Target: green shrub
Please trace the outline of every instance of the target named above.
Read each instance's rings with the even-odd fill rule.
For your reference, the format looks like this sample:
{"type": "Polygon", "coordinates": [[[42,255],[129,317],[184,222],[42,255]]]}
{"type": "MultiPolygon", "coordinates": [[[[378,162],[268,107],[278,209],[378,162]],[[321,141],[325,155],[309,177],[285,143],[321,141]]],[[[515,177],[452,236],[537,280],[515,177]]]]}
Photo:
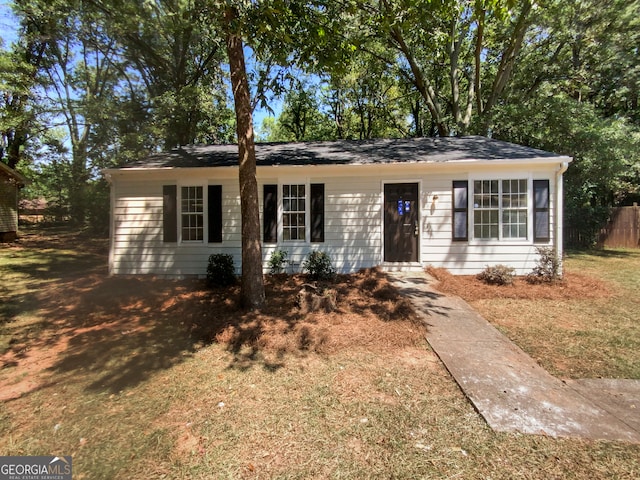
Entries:
{"type": "Polygon", "coordinates": [[[511,285],[513,282],[515,272],[514,268],[501,264],[493,266],[487,266],[484,271],[478,274],[477,278],[488,284],[499,285],[511,285]]]}
{"type": "Polygon", "coordinates": [[[561,276],[560,273],[561,263],[556,253],[552,247],[536,247],[538,258],[532,272],[528,274],[526,278],[529,283],[551,283],[559,280],[561,276]]]}
{"type": "Polygon", "coordinates": [[[233,285],[237,281],[235,273],[235,268],[233,258],[230,254],[213,254],[209,256],[207,270],[207,284],[210,286],[224,286],[233,285]]]}
{"type": "Polygon", "coordinates": [[[310,253],[308,258],[303,263],[303,269],[308,272],[311,278],[317,280],[329,280],[333,279],[336,273],[335,268],[332,266],[330,258],[327,253],[319,251],[315,251],[310,253]]]}
{"type": "Polygon", "coordinates": [[[271,255],[268,263],[270,270],[270,274],[276,274],[284,272],[287,264],[287,252],[282,250],[275,250],[271,255]]]}

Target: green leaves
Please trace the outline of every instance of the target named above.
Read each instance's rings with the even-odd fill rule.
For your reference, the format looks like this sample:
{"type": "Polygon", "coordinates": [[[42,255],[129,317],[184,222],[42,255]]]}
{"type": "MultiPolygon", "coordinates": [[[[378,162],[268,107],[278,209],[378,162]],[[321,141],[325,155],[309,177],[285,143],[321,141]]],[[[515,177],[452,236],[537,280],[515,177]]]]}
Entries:
{"type": "Polygon", "coordinates": [[[567,0],[522,1],[508,0],[266,0],[261,2],[209,0],[148,0],[133,2],[118,0],[26,0],[14,5],[22,23],[20,50],[0,54],[0,88],[4,94],[0,115],[5,162],[10,140],[23,152],[38,117],[45,123],[68,121],[86,147],[71,150],[84,153],[88,168],[136,158],[151,149],[195,142],[223,142],[232,140],[234,119],[229,104],[222,12],[229,5],[239,13],[231,28],[241,33],[254,54],[250,78],[254,102],[266,108],[275,96],[286,99],[281,118],[269,125],[270,139],[368,138],[378,136],[484,133],[570,155],[576,159],[567,175],[568,191],[577,204],[608,203],[634,198],[638,183],[638,134],[640,127],[639,0],[567,0]],[[308,86],[296,86],[297,79],[311,78],[308,86]],[[82,126],[89,130],[82,140],[82,126]]]}

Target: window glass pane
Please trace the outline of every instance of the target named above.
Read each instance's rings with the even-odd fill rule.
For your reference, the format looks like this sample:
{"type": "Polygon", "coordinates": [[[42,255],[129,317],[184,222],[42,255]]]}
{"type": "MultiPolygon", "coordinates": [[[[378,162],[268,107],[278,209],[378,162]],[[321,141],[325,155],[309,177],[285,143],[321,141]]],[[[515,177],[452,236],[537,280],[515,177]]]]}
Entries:
{"type": "Polygon", "coordinates": [[[515,180],[502,180],[501,203],[502,213],[501,217],[502,225],[502,238],[526,238],[527,232],[527,216],[528,212],[527,207],[528,198],[527,193],[527,179],[519,179],[515,180]]]}
{"type": "Polygon", "coordinates": [[[520,182],[520,184],[519,188],[520,192],[526,192],[527,190],[527,181],[526,179],[522,179],[518,181],[520,182]]]}
{"type": "Polygon", "coordinates": [[[527,195],[526,193],[522,193],[519,197],[519,204],[518,206],[522,208],[526,208],[527,206],[527,195]]]}
{"type": "Polygon", "coordinates": [[[204,211],[203,186],[185,186],[181,188],[181,223],[182,241],[202,241],[204,237],[204,218],[203,213],[204,211]]]}
{"type": "Polygon", "coordinates": [[[511,210],[504,210],[502,215],[503,233],[503,237],[508,238],[526,238],[527,224],[527,210],[517,210],[513,209],[511,210]]]}
{"type": "Polygon", "coordinates": [[[520,210],[518,213],[518,223],[522,225],[526,225],[527,219],[527,213],[526,211],[520,210]]]}
{"type": "Polygon", "coordinates": [[[306,211],[305,185],[283,185],[283,240],[305,240],[306,211]]]}
{"type": "Polygon", "coordinates": [[[528,204],[528,179],[502,179],[500,180],[486,180],[474,181],[474,199],[473,204],[474,212],[473,216],[474,222],[474,236],[478,238],[527,238],[528,204]]]}

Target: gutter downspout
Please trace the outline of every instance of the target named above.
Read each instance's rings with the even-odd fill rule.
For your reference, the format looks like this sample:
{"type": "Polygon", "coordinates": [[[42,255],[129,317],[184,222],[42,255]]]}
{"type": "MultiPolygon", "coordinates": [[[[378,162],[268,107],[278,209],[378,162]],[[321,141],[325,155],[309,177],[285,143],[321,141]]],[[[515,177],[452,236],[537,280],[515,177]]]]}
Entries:
{"type": "Polygon", "coordinates": [[[563,275],[563,209],[564,211],[563,198],[564,194],[563,190],[563,174],[568,170],[569,162],[566,161],[561,163],[556,173],[556,187],[555,230],[555,247],[556,255],[559,261],[560,269],[560,275],[563,275]]]}

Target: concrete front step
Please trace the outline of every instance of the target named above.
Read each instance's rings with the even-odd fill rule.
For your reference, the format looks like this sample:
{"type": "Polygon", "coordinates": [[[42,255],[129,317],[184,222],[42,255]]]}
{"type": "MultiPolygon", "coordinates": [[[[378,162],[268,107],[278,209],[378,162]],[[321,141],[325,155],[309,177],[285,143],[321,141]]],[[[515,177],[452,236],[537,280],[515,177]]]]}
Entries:
{"type": "Polygon", "coordinates": [[[420,272],[424,271],[424,267],[421,263],[417,262],[383,262],[380,266],[381,270],[385,272],[420,272]]]}

